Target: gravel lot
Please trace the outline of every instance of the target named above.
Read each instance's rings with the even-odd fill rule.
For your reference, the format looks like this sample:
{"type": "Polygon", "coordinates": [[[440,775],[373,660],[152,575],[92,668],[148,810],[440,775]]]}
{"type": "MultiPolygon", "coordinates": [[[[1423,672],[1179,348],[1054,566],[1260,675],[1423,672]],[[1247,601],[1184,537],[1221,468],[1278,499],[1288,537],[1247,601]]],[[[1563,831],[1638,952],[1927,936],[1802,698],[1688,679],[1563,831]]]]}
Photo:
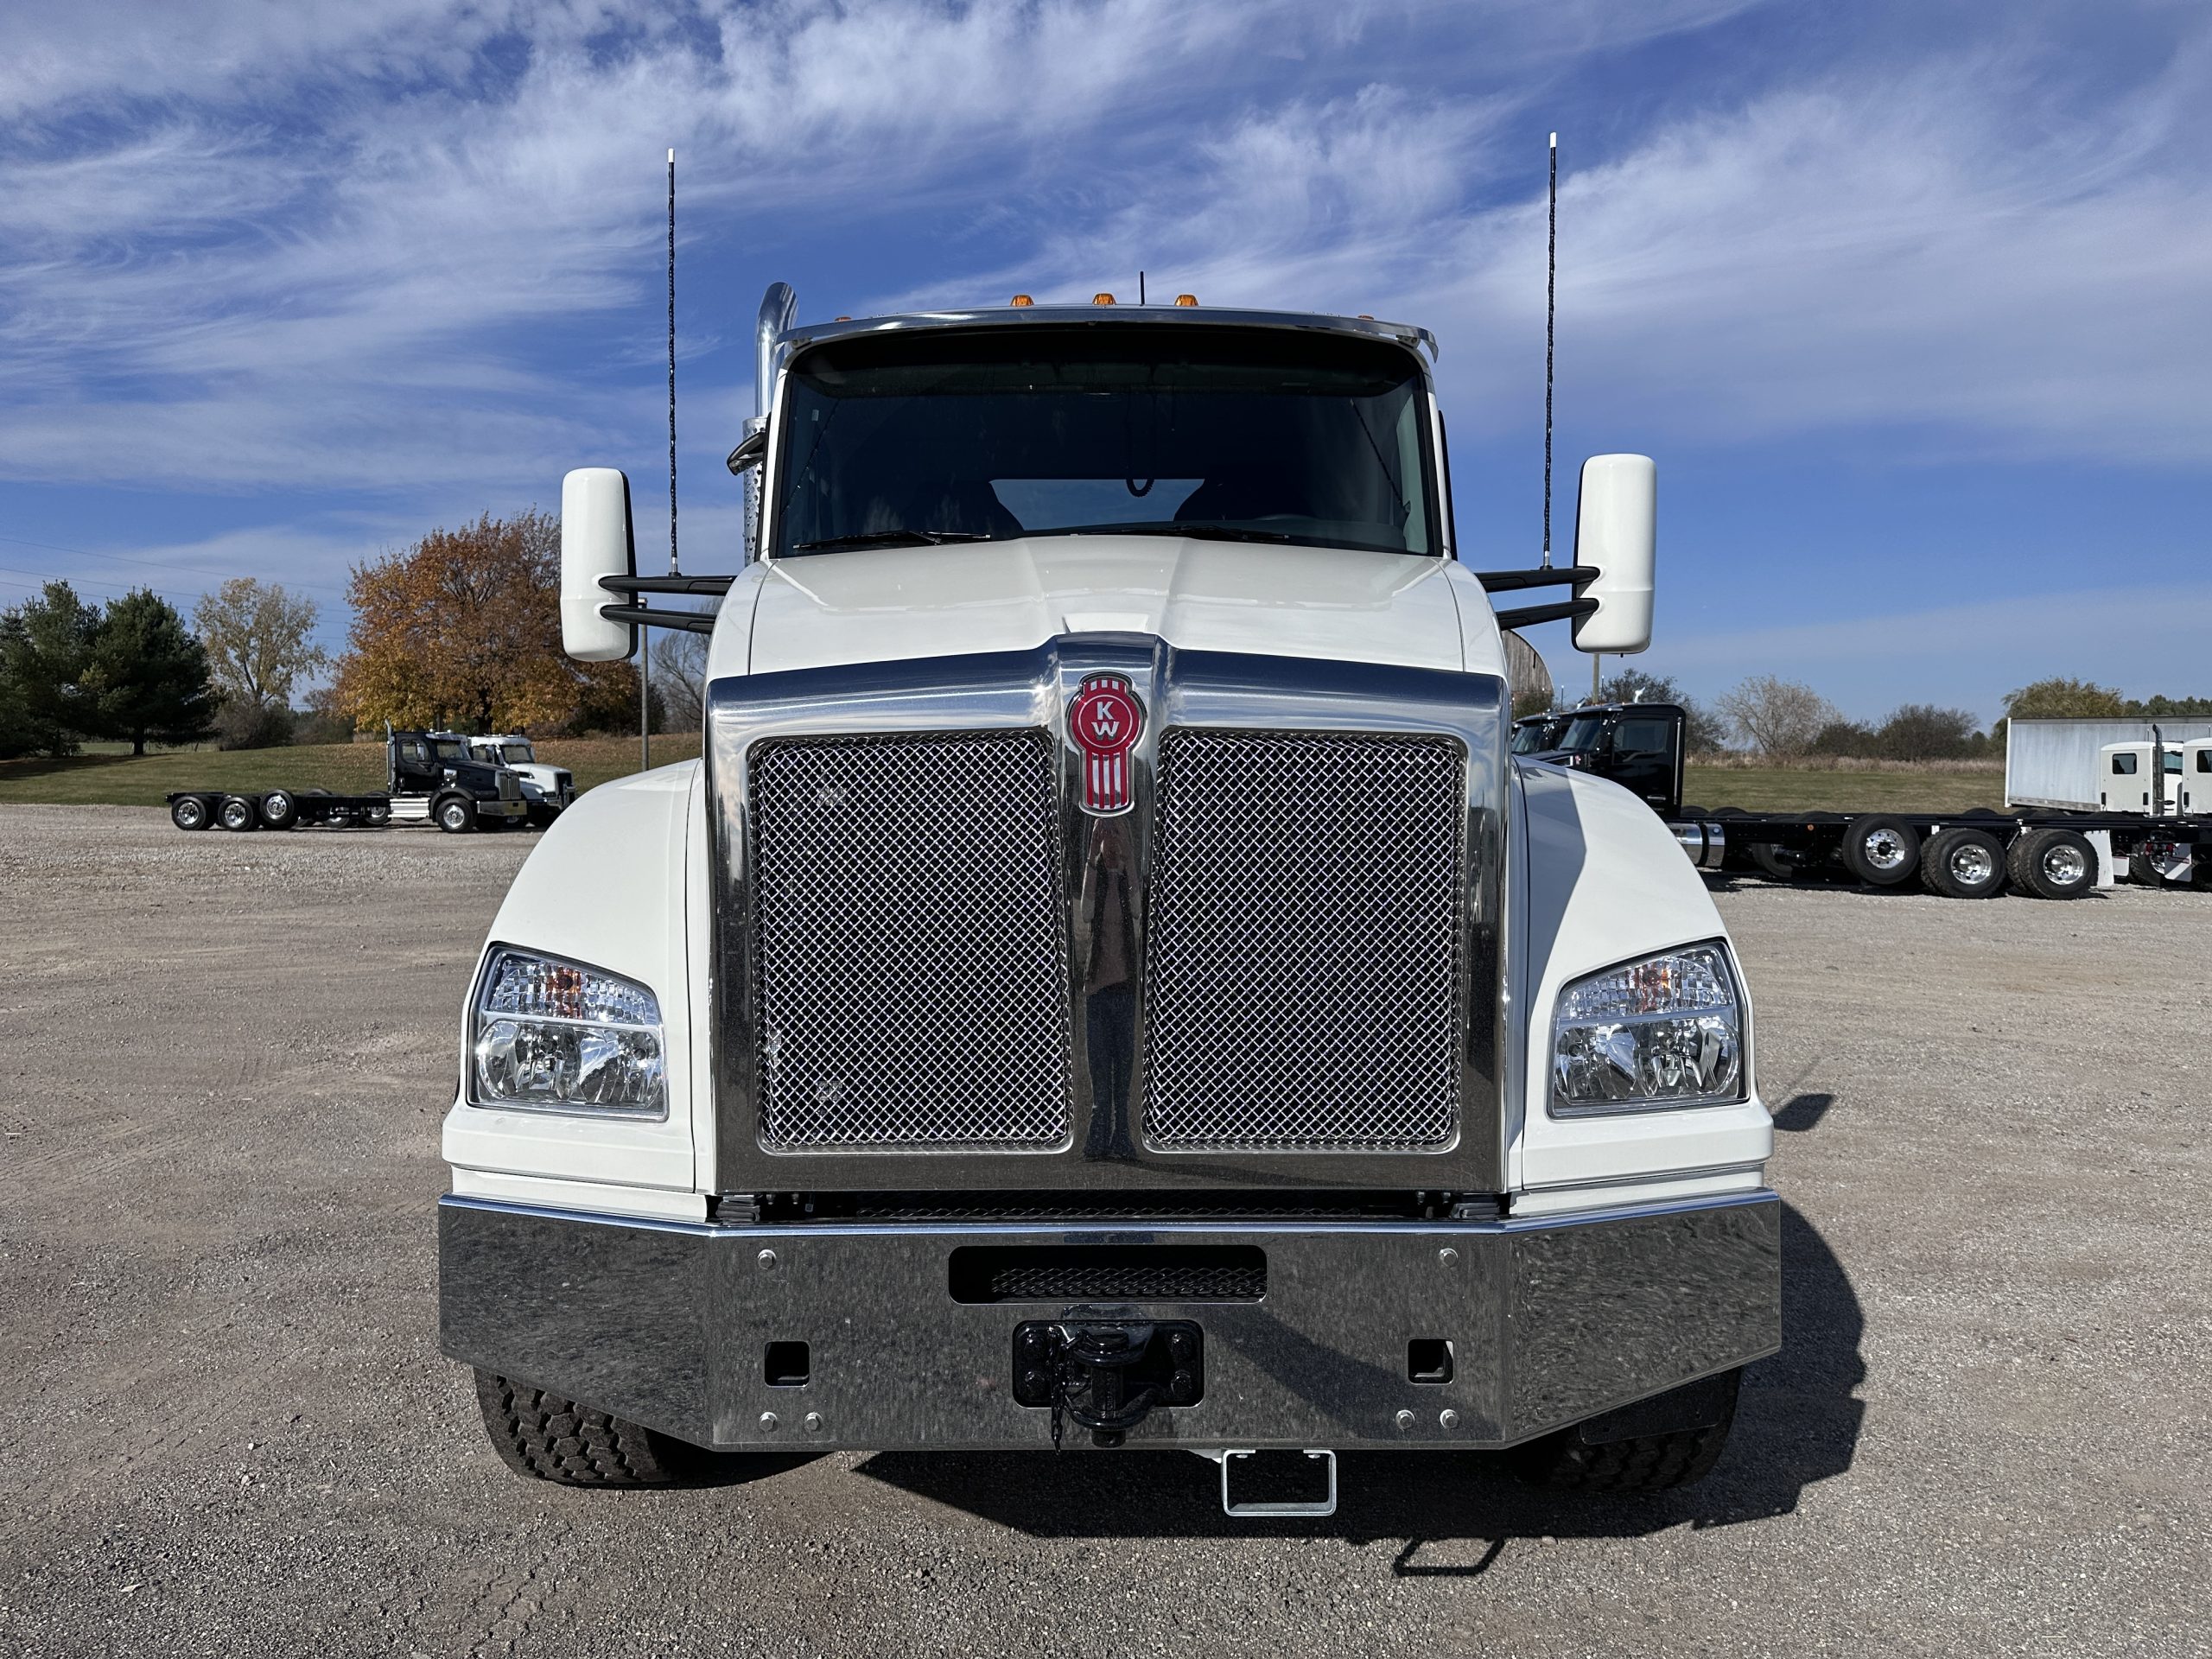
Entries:
{"type": "Polygon", "coordinates": [[[0,1653],[963,1654],[996,1650],[1181,1654],[2205,1653],[2212,1563],[2207,1027],[2212,894],[2120,891],[2066,906],[1738,886],[1719,896],[1760,1000],[1761,1084],[1783,1126],[1773,1179],[1789,1202],[1787,1351],[1753,1371],[1730,1456],[1705,1485],[1665,1499],[1610,1504],[1522,1491],[1483,1459],[1346,1458],[1342,1512],[1328,1522],[1231,1523],[1217,1512],[1212,1466],[1191,1457],[825,1457],[753,1483],[675,1492],[575,1493],[512,1478],[483,1439],[466,1376],[435,1351],[433,1211],[460,998],[478,940],[529,840],[400,831],[183,837],[158,810],[2,808],[0,1029],[12,1082],[0,1103],[0,1653]]]}

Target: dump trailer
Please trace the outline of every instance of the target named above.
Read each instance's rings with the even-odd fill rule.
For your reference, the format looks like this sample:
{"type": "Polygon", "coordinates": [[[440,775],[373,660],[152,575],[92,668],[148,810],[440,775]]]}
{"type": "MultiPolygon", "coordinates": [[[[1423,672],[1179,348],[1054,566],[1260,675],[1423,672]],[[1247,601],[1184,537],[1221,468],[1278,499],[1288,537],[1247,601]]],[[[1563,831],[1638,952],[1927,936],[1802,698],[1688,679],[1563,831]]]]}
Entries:
{"type": "Polygon", "coordinates": [[[1370,319],[1155,306],[1014,307],[800,325],[780,284],[760,317],[758,415],[730,461],[759,482],[753,557],[721,576],[640,575],[622,474],[582,467],[562,488],[563,641],[583,661],[621,659],[645,625],[709,629],[703,757],[592,790],[545,831],[499,907],[468,995],[439,1223],[442,1351],[471,1370],[490,1440],[519,1473],[589,1486],[674,1480],[698,1460],[845,1450],[1195,1452],[1216,1462],[1230,1512],[1328,1513],[1338,1451],[1511,1451],[1525,1473],[1591,1491],[1646,1491],[1698,1478],[1722,1452],[1744,1368],[1779,1346],[1781,1223],[1745,976],[1720,916],[1658,819],[1609,781],[1513,758],[1502,628],[1571,617],[1585,651],[1640,651],[1649,634],[1656,474],[1641,455],[1593,456],[1582,468],[1573,565],[1480,573],[1460,556],[1426,333],[1370,319]],[[1494,610],[1490,597],[1548,585],[1571,596],[1494,610]],[[660,594],[723,595],[715,613],[653,606],[660,594]],[[1254,1495],[1265,1463],[1290,1494],[1254,1495]]]}
{"type": "Polygon", "coordinates": [[[525,824],[530,812],[521,777],[502,765],[471,758],[465,740],[449,732],[387,731],[387,787],[383,792],[341,795],[320,788],[238,791],[194,790],[171,792],[166,797],[174,824],[192,832],[216,825],[233,832],[316,826],[380,828],[392,823],[435,823],[448,833],[525,824]]]}
{"type": "Polygon", "coordinates": [[[1637,796],[1661,817],[1696,868],[1710,872],[1750,869],[1778,881],[1833,875],[1879,888],[1916,887],[1949,898],[1988,899],[2012,887],[2032,896],[2054,899],[2080,897],[2099,884],[2100,839],[2135,880],[2157,883],[2189,880],[2199,849],[2212,845],[2212,817],[2186,817],[2179,811],[2182,753],[2157,742],[2107,746],[2100,760],[2119,783],[2148,782],[2138,807],[2133,791],[2120,797],[2129,806],[2075,810],[1971,809],[1961,812],[1773,813],[1683,804],[1686,714],[1678,705],[1662,703],[1587,705],[1567,714],[1555,747],[1530,759],[1609,779],[1637,796]]]}

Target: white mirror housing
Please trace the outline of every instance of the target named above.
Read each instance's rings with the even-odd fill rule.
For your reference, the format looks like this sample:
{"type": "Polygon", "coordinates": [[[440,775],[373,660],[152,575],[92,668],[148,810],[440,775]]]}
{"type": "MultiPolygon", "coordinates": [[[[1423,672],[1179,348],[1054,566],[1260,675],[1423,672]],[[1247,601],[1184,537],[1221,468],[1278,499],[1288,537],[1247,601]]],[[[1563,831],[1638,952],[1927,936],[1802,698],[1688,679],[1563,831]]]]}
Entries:
{"type": "Polygon", "coordinates": [[[1599,574],[1574,588],[1575,597],[1598,600],[1598,610],[1573,622],[1573,645],[1585,653],[1633,654],[1649,648],[1652,630],[1656,549],[1656,462],[1648,456],[1622,454],[1591,456],[1581,470],[1574,557],[1575,565],[1595,569],[1599,574]]]}
{"type": "Polygon", "coordinates": [[[628,596],[608,591],[601,585],[603,577],[635,575],[635,556],[627,476],[614,468],[588,467],[572,470],[564,476],[562,492],[561,618],[563,649],[570,658],[587,662],[616,661],[630,657],[635,646],[635,625],[601,615],[603,606],[628,602],[628,596]]]}

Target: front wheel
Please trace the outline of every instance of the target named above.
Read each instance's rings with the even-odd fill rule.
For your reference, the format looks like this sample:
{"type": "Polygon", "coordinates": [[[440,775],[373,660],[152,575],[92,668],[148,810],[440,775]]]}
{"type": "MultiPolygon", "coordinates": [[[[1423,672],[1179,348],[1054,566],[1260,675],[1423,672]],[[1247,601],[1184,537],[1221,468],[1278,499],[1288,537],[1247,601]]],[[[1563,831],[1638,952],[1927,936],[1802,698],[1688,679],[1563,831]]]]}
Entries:
{"type": "Polygon", "coordinates": [[[517,1474],[571,1486],[624,1487],[665,1485],[695,1474],[704,1466],[707,1454],[681,1440],[480,1369],[475,1372],[477,1397],[486,1428],[499,1456],[517,1474]]]}
{"type": "Polygon", "coordinates": [[[442,830],[454,834],[468,832],[475,828],[476,817],[474,804],[466,797],[448,796],[439,802],[435,810],[435,818],[442,830]]]}
{"type": "Polygon", "coordinates": [[[1878,887],[1897,887],[1910,881],[1916,873],[1921,861],[1920,836],[1911,825],[1902,818],[1885,814],[1869,814],[1853,818],[1847,826],[1841,853],[1846,868],[1862,882],[1878,887]]]}
{"type": "Polygon", "coordinates": [[[1514,1452],[1518,1474],[1526,1481],[1592,1494],[1656,1492],[1689,1485],[1708,1475],[1724,1452],[1736,1410],[1742,1374],[1740,1368],[1695,1382],[1531,1442],[1514,1452]]]}

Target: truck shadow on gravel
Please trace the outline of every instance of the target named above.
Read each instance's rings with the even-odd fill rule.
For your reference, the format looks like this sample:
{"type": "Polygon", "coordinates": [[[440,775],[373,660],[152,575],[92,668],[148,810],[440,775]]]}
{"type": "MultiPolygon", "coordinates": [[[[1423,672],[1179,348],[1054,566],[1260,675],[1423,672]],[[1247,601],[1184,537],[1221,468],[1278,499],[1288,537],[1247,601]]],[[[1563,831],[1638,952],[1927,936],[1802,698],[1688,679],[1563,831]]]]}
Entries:
{"type": "Polygon", "coordinates": [[[1758,1521],[1793,1512],[1805,1486],[1845,1473],[1853,1460],[1865,1408],[1855,1395],[1865,1377],[1863,1311],[1842,1264],[1795,1207],[1783,1205],[1784,1350],[1748,1370],[1729,1449],[1716,1471],[1696,1487],[1653,1497],[1594,1498],[1531,1487],[1516,1481],[1503,1454],[1351,1452],[1340,1459],[1338,1512],[1312,1520],[1232,1518],[1221,1513],[1216,1465],[1189,1454],[937,1454],[880,1453],[859,1466],[861,1475],[1039,1538],[1211,1538],[1324,1535],[1357,1545],[1402,1539],[1392,1571],[1400,1577],[1473,1576],[1488,1570],[1518,1542],[1570,1537],[1635,1537],[1686,1524],[1697,1529],[1758,1521]]]}

